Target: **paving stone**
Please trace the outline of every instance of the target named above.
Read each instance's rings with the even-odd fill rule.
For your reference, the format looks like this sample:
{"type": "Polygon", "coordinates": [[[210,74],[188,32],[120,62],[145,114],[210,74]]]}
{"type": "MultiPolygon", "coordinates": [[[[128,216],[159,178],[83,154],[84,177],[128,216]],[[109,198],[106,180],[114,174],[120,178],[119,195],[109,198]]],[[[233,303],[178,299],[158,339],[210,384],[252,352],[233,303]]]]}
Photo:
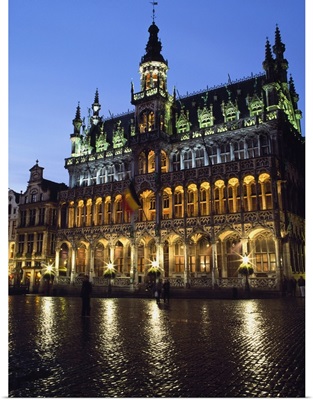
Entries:
{"type": "Polygon", "coordinates": [[[92,298],[91,303],[91,318],[80,317],[81,299],[77,297],[9,296],[9,390],[8,397],[305,397],[305,306],[302,298],[253,299],[232,300],[228,299],[172,299],[169,306],[157,305],[153,299],[141,298],[92,298]]]}

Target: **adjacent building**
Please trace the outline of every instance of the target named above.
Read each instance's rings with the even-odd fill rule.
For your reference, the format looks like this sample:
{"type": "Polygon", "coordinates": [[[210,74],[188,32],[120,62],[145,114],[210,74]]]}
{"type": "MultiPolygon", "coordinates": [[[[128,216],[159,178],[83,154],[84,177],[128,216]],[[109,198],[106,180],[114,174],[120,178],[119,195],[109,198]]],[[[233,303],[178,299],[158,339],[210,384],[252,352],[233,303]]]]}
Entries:
{"type": "Polygon", "coordinates": [[[9,188],[8,197],[8,272],[9,284],[13,286],[16,282],[15,269],[15,261],[14,263],[15,256],[16,234],[16,229],[18,221],[18,210],[20,198],[20,194],[9,188]]]}
{"type": "MultiPolygon", "coordinates": [[[[30,292],[37,292],[44,287],[44,278],[45,270],[54,265],[55,261],[57,238],[57,227],[58,205],[57,197],[59,192],[68,188],[64,183],[57,183],[43,178],[43,172],[44,168],[39,166],[37,160],[36,163],[30,170],[30,177],[26,191],[18,196],[19,205],[18,216],[18,222],[15,229],[15,244],[12,243],[10,248],[15,254],[11,258],[12,267],[11,274],[12,284],[18,285],[20,282],[28,286],[30,292]]],[[[12,191],[9,191],[9,197],[13,198],[12,191]]]]}

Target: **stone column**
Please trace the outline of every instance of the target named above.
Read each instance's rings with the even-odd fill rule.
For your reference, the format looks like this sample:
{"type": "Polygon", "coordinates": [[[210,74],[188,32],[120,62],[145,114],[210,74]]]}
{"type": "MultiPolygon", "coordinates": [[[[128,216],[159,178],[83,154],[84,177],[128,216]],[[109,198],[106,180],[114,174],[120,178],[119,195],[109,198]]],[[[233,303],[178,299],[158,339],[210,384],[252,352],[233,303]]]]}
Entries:
{"type": "Polygon", "coordinates": [[[95,275],[94,268],[94,248],[91,244],[89,247],[89,273],[90,281],[92,282],[95,275]]]}
{"type": "Polygon", "coordinates": [[[71,269],[70,282],[73,283],[74,283],[75,278],[76,264],[76,247],[73,246],[72,248],[71,261],[71,269]]]}

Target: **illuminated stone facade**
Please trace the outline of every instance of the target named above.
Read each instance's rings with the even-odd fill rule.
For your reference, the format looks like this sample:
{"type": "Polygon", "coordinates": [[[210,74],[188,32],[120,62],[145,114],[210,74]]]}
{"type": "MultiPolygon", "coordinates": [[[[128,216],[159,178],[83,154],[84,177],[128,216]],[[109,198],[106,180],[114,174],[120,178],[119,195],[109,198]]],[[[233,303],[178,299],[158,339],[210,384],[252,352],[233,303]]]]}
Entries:
{"type": "Polygon", "coordinates": [[[18,212],[19,208],[20,194],[10,189],[9,188],[8,197],[8,268],[9,284],[13,285],[15,280],[15,265],[14,261],[15,253],[16,233],[16,229],[18,222],[18,212]]]}
{"type": "Polygon", "coordinates": [[[78,104],[73,124],[74,130],[70,137],[72,145],[71,156],[64,162],[69,174],[69,189],[59,192],[59,205],[56,262],[60,283],[72,283],[82,274],[89,274],[95,285],[102,285],[107,264],[112,263],[116,271],[115,284],[127,286],[132,283],[145,283],[152,262],[159,268],[162,278],[168,277],[173,285],[189,287],[235,286],[238,279],[238,268],[247,253],[255,271],[251,281],[254,286],[279,289],[282,277],[304,273],[304,142],[300,127],[301,112],[297,107],[298,98],[292,77],[287,78],[288,63],[284,56],[285,47],[277,26],[274,47],[267,40],[265,46],[264,73],[181,97],[174,91],[171,95],[167,88],[168,63],[161,54],[162,46],[158,36],[159,29],[153,22],[149,29],[149,39],[139,67],[140,87],[138,91],[131,85],[131,101],[134,111],[105,119],[98,114],[101,108],[97,89],[92,107],[92,113],[85,124],[78,104]],[[132,214],[124,207],[124,194],[131,181],[143,206],[132,214]]]}
{"type": "MultiPolygon", "coordinates": [[[[40,288],[44,286],[43,274],[46,268],[49,264],[54,265],[56,251],[57,235],[58,204],[57,197],[59,192],[66,189],[67,185],[50,181],[43,177],[43,168],[39,166],[37,161],[35,165],[30,169],[30,177],[26,191],[18,195],[18,222],[15,226],[14,231],[14,246],[11,242],[11,248],[15,253],[13,258],[11,251],[9,255],[9,265],[12,265],[9,275],[11,285],[18,285],[21,283],[28,286],[31,292],[38,292],[40,288]]],[[[12,191],[9,191],[9,198],[12,197],[12,191]]],[[[12,236],[13,234],[13,225],[12,228],[12,236]]]]}

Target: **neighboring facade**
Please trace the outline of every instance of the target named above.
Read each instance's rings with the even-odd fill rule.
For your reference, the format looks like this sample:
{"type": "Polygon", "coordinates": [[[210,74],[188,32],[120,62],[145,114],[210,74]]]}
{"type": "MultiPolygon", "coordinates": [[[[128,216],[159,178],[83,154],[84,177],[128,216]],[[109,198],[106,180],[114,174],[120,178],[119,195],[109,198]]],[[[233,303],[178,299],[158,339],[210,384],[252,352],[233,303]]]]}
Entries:
{"type": "Polygon", "coordinates": [[[39,166],[37,161],[35,165],[30,169],[30,179],[26,191],[19,195],[19,204],[18,223],[16,227],[15,252],[13,261],[14,265],[14,281],[16,284],[20,283],[29,286],[29,292],[38,292],[40,285],[44,283],[42,277],[47,266],[54,265],[56,250],[58,204],[57,199],[58,192],[67,188],[67,185],[50,181],[43,178],[43,168],[39,166]]]}
{"type": "Polygon", "coordinates": [[[17,283],[14,275],[15,271],[15,262],[14,264],[15,252],[16,230],[18,219],[18,211],[20,196],[21,195],[11,189],[9,189],[8,196],[8,269],[9,285],[13,285],[17,283]]]}
{"type": "Polygon", "coordinates": [[[276,27],[274,47],[267,40],[265,46],[264,73],[182,97],[167,91],[168,64],[161,54],[162,45],[158,37],[159,28],[153,22],[149,29],[149,39],[139,67],[140,87],[138,91],[131,85],[131,101],[135,110],[106,120],[98,114],[101,108],[97,89],[92,107],[92,114],[85,125],[79,104],[73,122],[74,130],[70,137],[72,146],[71,155],[64,163],[69,173],[69,188],[59,192],[58,230],[54,232],[57,236],[55,264],[60,283],[73,283],[81,274],[89,274],[95,285],[103,283],[103,274],[108,264],[113,262],[116,272],[115,285],[146,282],[148,270],[153,261],[161,271],[161,277],[169,277],[173,286],[234,286],[238,280],[238,269],[244,255],[249,255],[255,273],[251,281],[254,286],[279,289],[282,277],[305,273],[304,258],[305,146],[300,127],[301,112],[297,106],[298,98],[292,77],[287,79],[288,62],[284,57],[285,46],[282,42],[279,28],[276,27]],[[125,206],[125,193],[131,181],[142,204],[139,210],[131,214],[125,206]]]}

